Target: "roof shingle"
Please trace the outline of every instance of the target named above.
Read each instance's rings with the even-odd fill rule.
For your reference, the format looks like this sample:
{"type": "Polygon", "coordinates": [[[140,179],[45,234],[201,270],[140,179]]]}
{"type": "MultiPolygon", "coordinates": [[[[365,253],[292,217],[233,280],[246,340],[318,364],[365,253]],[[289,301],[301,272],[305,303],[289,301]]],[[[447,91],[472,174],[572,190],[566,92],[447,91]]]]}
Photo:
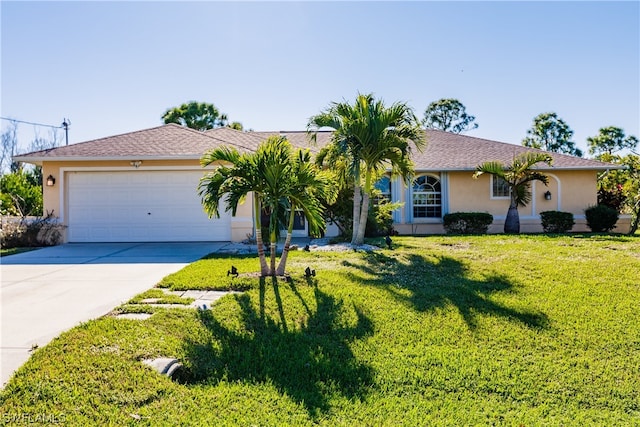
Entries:
{"type": "MultiPolygon", "coordinates": [[[[16,161],[37,162],[59,160],[71,161],[75,160],[158,159],[198,159],[208,150],[223,145],[233,146],[241,152],[254,151],[263,140],[273,135],[286,136],[294,147],[308,148],[314,151],[330,142],[332,133],[328,131],[318,132],[316,144],[312,144],[308,133],[304,131],[245,132],[227,128],[217,128],[202,132],[173,124],[169,124],[147,129],[108,137],[71,145],[14,156],[16,161]]],[[[517,154],[529,151],[541,151],[522,146],[435,130],[424,130],[428,146],[421,152],[414,148],[412,156],[417,171],[473,171],[477,165],[486,161],[498,161],[509,164],[517,154]]],[[[601,170],[615,168],[618,166],[593,160],[555,153],[550,153],[554,159],[551,167],[543,166],[539,169],[564,169],[601,170]]]]}

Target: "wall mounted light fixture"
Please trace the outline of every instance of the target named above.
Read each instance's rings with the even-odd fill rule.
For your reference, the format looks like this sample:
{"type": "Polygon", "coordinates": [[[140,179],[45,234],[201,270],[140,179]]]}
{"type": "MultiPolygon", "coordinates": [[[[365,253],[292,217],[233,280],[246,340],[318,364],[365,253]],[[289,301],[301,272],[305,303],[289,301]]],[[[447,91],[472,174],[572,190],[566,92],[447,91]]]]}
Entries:
{"type": "Polygon", "coordinates": [[[51,175],[49,175],[46,180],[46,185],[50,187],[55,185],[55,178],[51,175]]]}
{"type": "Polygon", "coordinates": [[[142,161],[140,160],[135,160],[137,161],[132,161],[130,162],[131,166],[135,167],[137,169],[142,163],[142,161]]]}
{"type": "Polygon", "coordinates": [[[544,194],[545,201],[546,200],[550,200],[552,199],[552,195],[550,191],[546,191],[544,194]]]}

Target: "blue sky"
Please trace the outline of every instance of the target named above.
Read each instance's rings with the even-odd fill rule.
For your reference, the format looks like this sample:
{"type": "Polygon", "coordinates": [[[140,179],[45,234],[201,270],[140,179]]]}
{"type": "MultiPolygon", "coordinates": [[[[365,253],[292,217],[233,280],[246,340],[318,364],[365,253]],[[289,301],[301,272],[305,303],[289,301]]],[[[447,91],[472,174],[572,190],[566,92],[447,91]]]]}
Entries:
{"type": "MultiPolygon", "coordinates": [[[[212,102],[231,119],[255,130],[304,130],[309,117],[318,113],[333,101],[352,101],[358,92],[373,93],[387,102],[407,101],[421,118],[428,104],[440,98],[458,98],[476,118],[480,127],[467,135],[519,144],[537,113],[555,111],[574,131],[576,145],[586,150],[586,137],[596,135],[600,127],[614,125],[640,137],[640,2],[188,2],[0,2],[1,23],[1,116],[28,121],[58,125],[64,117],[71,119],[70,143],[79,142],[160,125],[164,110],[190,100],[212,102]]],[[[20,125],[21,146],[26,147],[35,132],[32,126],[20,125]]]]}

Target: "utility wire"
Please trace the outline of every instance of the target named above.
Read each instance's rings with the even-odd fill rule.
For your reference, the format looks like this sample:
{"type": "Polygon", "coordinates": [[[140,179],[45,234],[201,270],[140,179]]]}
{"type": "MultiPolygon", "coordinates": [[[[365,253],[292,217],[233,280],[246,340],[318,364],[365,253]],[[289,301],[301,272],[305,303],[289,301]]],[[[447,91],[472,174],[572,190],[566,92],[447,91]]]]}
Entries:
{"type": "Polygon", "coordinates": [[[38,126],[48,127],[57,129],[61,129],[64,128],[64,125],[58,126],[49,125],[25,121],[14,119],[4,117],[0,117],[0,119],[20,123],[33,125],[38,126]]]}

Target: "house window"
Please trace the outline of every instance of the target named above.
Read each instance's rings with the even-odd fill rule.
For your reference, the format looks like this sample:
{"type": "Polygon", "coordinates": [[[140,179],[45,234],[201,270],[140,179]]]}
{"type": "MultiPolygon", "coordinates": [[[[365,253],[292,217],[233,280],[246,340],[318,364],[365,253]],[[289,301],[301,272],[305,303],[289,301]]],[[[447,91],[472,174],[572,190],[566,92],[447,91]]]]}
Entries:
{"type": "Polygon", "coordinates": [[[440,218],[442,215],[441,188],[441,184],[439,179],[433,176],[427,175],[423,175],[414,180],[413,185],[413,218],[440,218]]]}
{"type": "Polygon", "coordinates": [[[374,204],[378,204],[380,201],[385,200],[390,203],[391,199],[391,181],[388,176],[384,176],[379,180],[375,183],[375,187],[379,192],[378,196],[374,200],[374,204]]]}
{"type": "Polygon", "coordinates": [[[491,195],[492,198],[510,198],[510,189],[509,185],[503,178],[494,176],[492,174],[491,187],[492,190],[491,195]]]}

